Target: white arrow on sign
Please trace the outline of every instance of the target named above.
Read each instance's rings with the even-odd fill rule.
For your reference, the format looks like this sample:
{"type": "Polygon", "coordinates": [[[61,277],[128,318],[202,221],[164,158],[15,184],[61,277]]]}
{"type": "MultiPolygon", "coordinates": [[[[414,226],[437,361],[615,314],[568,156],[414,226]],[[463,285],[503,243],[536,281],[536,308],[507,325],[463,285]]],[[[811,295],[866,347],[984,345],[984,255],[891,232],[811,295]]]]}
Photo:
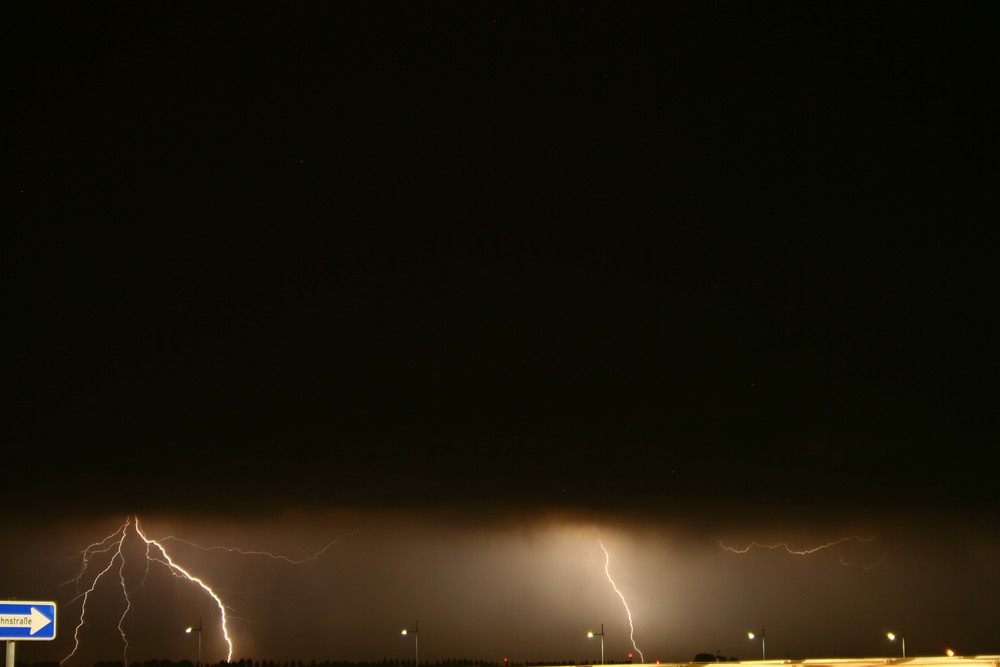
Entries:
{"type": "Polygon", "coordinates": [[[0,627],[30,627],[29,634],[34,635],[53,621],[33,607],[31,607],[30,614],[4,614],[0,615],[0,627]]]}

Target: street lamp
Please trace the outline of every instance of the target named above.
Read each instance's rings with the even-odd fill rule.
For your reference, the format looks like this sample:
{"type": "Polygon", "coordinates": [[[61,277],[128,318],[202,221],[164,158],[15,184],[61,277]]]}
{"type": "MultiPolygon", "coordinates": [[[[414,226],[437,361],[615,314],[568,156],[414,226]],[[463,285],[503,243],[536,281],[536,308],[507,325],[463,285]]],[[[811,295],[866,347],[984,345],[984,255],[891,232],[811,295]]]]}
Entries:
{"type": "MultiPolygon", "coordinates": [[[[761,640],[762,650],[762,660],[766,660],[766,648],[764,626],[762,626],[762,630],[759,636],[761,640]]],[[[747,632],[748,639],[753,640],[758,636],[753,632],[747,632]]]]}
{"type": "Polygon", "coordinates": [[[605,634],[603,624],[602,622],[601,627],[601,631],[598,633],[591,631],[587,633],[587,637],[590,638],[597,636],[601,637],[601,665],[605,664],[604,655],[604,638],[605,634]]]}
{"type": "MultiPolygon", "coordinates": [[[[901,641],[902,654],[902,658],[906,659],[905,637],[899,636],[899,638],[901,641]]],[[[886,636],[890,641],[894,641],[898,637],[894,633],[888,632],[886,636]]]]}
{"type": "Polygon", "coordinates": [[[200,667],[202,662],[202,621],[199,617],[199,623],[197,627],[190,627],[186,628],[185,632],[189,634],[193,632],[198,632],[198,667],[200,667]]]}
{"type": "Polygon", "coordinates": [[[401,633],[403,635],[407,635],[411,634],[414,636],[415,656],[415,662],[414,667],[417,667],[418,663],[418,638],[419,632],[418,625],[418,621],[415,621],[414,629],[410,630],[404,628],[401,633]]]}

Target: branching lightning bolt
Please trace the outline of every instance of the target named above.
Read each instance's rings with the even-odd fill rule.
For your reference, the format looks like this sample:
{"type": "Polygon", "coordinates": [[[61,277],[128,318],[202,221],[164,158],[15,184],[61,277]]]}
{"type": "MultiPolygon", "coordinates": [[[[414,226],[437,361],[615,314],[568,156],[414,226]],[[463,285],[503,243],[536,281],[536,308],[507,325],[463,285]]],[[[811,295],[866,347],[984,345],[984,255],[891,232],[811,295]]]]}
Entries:
{"type": "Polygon", "coordinates": [[[146,545],[147,562],[156,561],[166,565],[175,576],[181,576],[193,582],[203,589],[215,602],[220,612],[222,632],[228,649],[227,662],[232,662],[233,644],[229,632],[225,605],[216,593],[203,581],[175,563],[160,542],[150,539],[142,532],[137,517],[135,523],[135,530],[146,545]],[[155,556],[153,550],[154,546],[162,558],[155,556]]]}
{"type": "MultiPolygon", "coordinates": [[[[717,541],[724,550],[739,554],[745,554],[755,548],[773,550],[783,550],[790,555],[810,555],[836,546],[847,542],[868,543],[877,539],[878,535],[870,537],[855,536],[845,537],[807,549],[794,549],[785,542],[768,545],[753,542],[742,548],[735,548],[727,545],[721,540],[717,541]]],[[[881,563],[889,552],[884,552],[877,562],[866,565],[847,561],[841,553],[839,556],[841,565],[858,567],[867,570],[881,563]]]]}
{"type": "Polygon", "coordinates": [[[631,611],[623,594],[617,586],[610,573],[610,555],[607,549],[599,539],[598,542],[605,555],[605,563],[604,572],[613,589],[620,599],[626,611],[630,632],[630,638],[633,648],[639,655],[641,661],[645,663],[643,654],[636,644],[634,636],[634,626],[631,611]]]}
{"type": "Polygon", "coordinates": [[[132,593],[145,584],[152,564],[157,563],[163,566],[174,576],[190,582],[199,588],[212,599],[220,613],[222,633],[227,647],[227,662],[231,662],[234,649],[233,641],[229,631],[230,616],[227,607],[217,592],[207,583],[183,567],[168,553],[165,543],[169,541],[177,541],[205,551],[223,550],[242,555],[263,556],[297,565],[316,559],[347,536],[337,537],[313,555],[297,560],[281,555],[263,551],[250,551],[227,547],[206,547],[172,536],[157,539],[149,538],[141,527],[138,517],[132,516],[114,532],[97,542],[92,543],[78,552],[80,566],[76,576],[65,583],[76,586],[77,594],[68,603],[80,602],[80,614],[73,632],[73,648],[59,663],[64,664],[75,655],[80,646],[80,631],[86,625],[87,605],[100,582],[110,572],[118,571],[118,585],[122,592],[124,608],[116,626],[124,646],[123,653],[124,664],[128,664],[127,656],[129,644],[124,622],[132,609],[132,593]],[[126,541],[132,532],[142,543],[145,556],[145,569],[141,581],[130,589],[125,576],[126,556],[125,551],[126,541]],[[107,563],[102,566],[94,563],[103,557],[107,557],[107,563]],[[97,572],[88,577],[88,572],[97,572]]]}
{"type": "Polygon", "coordinates": [[[74,643],[73,648],[60,664],[64,663],[74,655],[79,646],[79,632],[84,624],[88,602],[99,581],[119,562],[119,574],[125,596],[125,611],[119,621],[118,628],[125,641],[125,650],[127,654],[128,644],[122,629],[122,621],[131,605],[128,591],[125,587],[121,569],[124,562],[122,548],[131,519],[114,532],[99,542],[93,543],[81,551],[81,567],[76,577],[67,582],[75,584],[79,592],[82,579],[90,567],[91,560],[96,555],[113,552],[105,567],[98,572],[91,581],[88,587],[71,600],[70,604],[79,600],[81,605],[81,609],[79,621],[73,631],[74,643]]]}

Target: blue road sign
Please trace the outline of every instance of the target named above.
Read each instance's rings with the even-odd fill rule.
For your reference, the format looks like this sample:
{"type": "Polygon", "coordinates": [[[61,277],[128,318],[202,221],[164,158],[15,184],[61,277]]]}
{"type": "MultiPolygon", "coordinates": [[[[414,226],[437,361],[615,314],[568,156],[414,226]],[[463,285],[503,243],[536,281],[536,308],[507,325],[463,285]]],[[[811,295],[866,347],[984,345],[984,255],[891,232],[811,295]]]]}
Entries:
{"type": "Polygon", "coordinates": [[[55,602],[7,601],[0,603],[0,640],[14,641],[53,640],[56,635],[56,606],[55,602]]]}

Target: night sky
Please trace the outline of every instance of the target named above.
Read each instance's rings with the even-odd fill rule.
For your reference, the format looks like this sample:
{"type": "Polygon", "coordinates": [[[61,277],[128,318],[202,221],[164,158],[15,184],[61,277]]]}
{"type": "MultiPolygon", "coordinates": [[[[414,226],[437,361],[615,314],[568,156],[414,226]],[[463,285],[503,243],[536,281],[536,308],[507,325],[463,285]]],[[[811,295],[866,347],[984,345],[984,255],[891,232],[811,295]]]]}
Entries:
{"type": "MultiPolygon", "coordinates": [[[[420,619],[420,659],[599,660],[599,646],[584,635],[604,623],[609,660],[638,647],[646,660],[689,660],[698,652],[757,659],[761,647],[745,634],[766,624],[768,658],[896,655],[886,631],[905,632],[908,655],[1000,652],[1000,509],[996,489],[994,262],[984,197],[996,177],[997,105],[990,97],[989,43],[998,13],[986,2],[932,7],[901,3],[344,3],[28,6],[7,14],[7,213],[2,242],[5,286],[4,546],[0,562],[0,598],[59,602],[57,641],[19,644],[19,660],[62,659],[72,652],[82,584],[72,582],[82,549],[126,527],[128,660],[195,659],[192,639],[177,630],[204,618],[205,660],[225,660],[218,609],[205,594],[155,564],[142,588],[143,556],[134,516],[148,538],[176,537],[167,548],[226,600],[237,659],[413,659],[413,642],[398,631],[420,619]]],[[[123,658],[121,593],[107,576],[91,596],[92,616],[67,667],[123,658]]]]}

